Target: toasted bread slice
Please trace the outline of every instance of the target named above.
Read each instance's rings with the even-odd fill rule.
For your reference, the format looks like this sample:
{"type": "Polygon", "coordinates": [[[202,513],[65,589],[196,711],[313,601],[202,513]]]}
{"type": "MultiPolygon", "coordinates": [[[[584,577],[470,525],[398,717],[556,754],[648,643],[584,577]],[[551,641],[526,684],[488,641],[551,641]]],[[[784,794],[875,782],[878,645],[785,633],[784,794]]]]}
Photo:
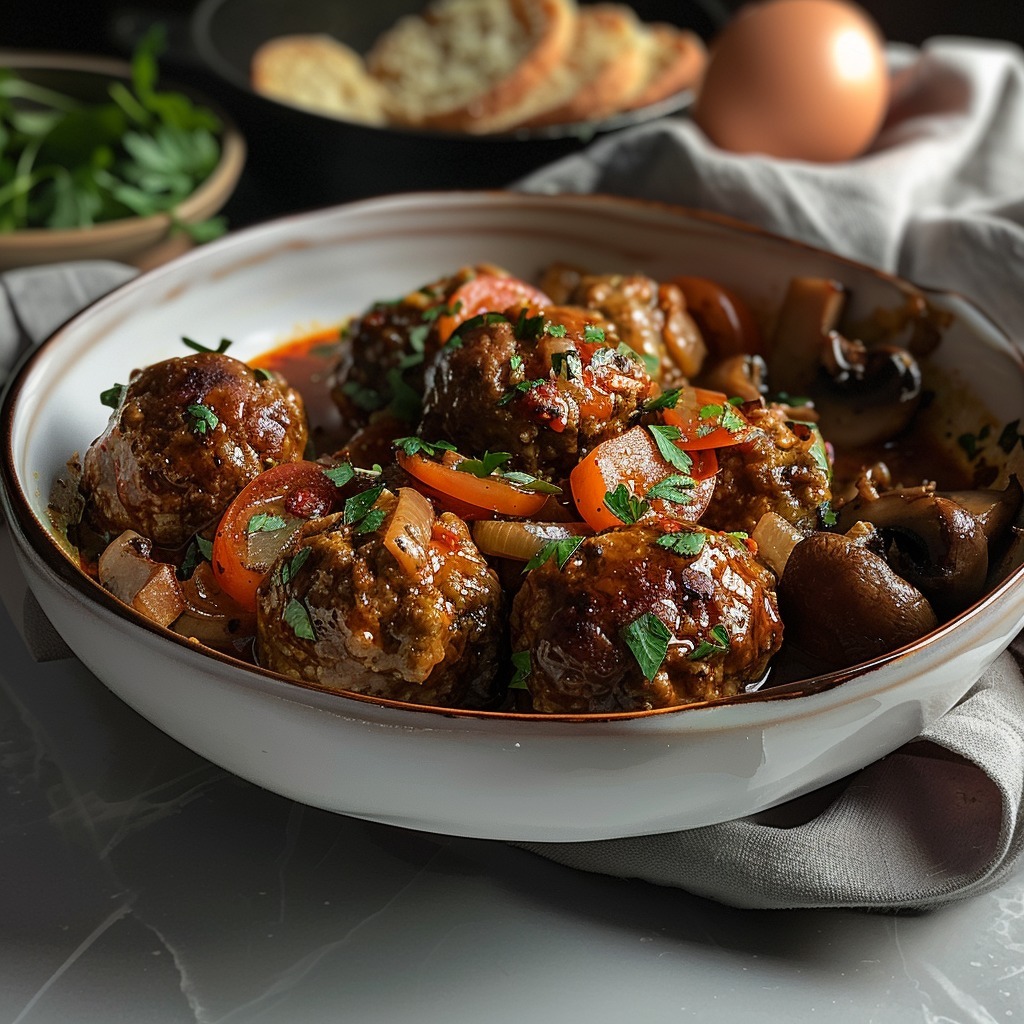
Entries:
{"type": "Polygon", "coordinates": [[[525,105],[531,108],[538,93],[568,52],[577,15],[575,0],[436,0],[420,15],[405,16],[378,38],[365,58],[369,70],[385,87],[391,100],[388,110],[393,122],[434,129],[478,133],[501,131],[520,119],[525,105]]]}
{"type": "Polygon", "coordinates": [[[642,26],[646,59],[646,73],[642,82],[632,97],[624,104],[623,109],[631,110],[658,102],[687,89],[696,88],[707,62],[707,51],[703,40],[693,32],[667,23],[651,23],[642,26]]]}
{"type": "Polygon", "coordinates": [[[274,38],[261,45],[254,54],[251,63],[251,79],[254,89],[263,95],[320,113],[373,124],[382,124],[386,121],[384,88],[366,70],[362,57],[346,45],[325,34],[297,34],[274,38]]]}
{"type": "Polygon", "coordinates": [[[575,36],[568,59],[557,70],[547,91],[547,106],[522,123],[529,127],[599,120],[621,109],[643,82],[647,67],[641,23],[631,8],[617,3],[599,3],[579,7],[575,36]]]}

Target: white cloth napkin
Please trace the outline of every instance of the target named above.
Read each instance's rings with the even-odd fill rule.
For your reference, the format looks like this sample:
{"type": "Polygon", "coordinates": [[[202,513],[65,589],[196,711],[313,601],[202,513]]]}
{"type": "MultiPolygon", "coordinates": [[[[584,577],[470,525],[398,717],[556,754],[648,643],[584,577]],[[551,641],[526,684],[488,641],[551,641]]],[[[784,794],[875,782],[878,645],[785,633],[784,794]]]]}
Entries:
{"type": "MultiPolygon", "coordinates": [[[[829,165],[730,154],[714,147],[688,119],[666,119],[602,138],[585,151],[531,174],[514,187],[534,192],[598,192],[646,198],[729,214],[782,234],[893,271],[922,285],[951,289],[973,299],[1016,339],[1024,339],[1024,58],[1015,45],[939,37],[918,50],[891,47],[894,87],[888,118],[870,152],[853,161],[829,165]]],[[[1019,637],[969,695],[920,740],[821,793],[756,817],[672,834],[576,844],[529,844],[527,848],[577,868],[675,886],[733,905],[762,908],[840,906],[919,910],[989,890],[1017,868],[1024,840],[1024,637],[1019,637]]]]}

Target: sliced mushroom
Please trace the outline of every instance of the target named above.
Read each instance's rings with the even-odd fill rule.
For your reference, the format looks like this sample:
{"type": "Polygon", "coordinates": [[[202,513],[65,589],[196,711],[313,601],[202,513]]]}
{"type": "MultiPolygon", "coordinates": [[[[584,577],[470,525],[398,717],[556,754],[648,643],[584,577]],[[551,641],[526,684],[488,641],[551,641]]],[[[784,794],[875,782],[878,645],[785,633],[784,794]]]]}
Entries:
{"type": "Polygon", "coordinates": [[[778,586],[779,607],[785,626],[785,638],[813,660],[822,672],[857,664],[905,646],[936,628],[939,621],[930,603],[921,592],[894,572],[887,562],[857,539],[838,534],[819,532],[802,539],[791,551],[778,586]]]}
{"type": "Polygon", "coordinates": [[[730,356],[715,363],[704,372],[699,381],[701,386],[722,392],[730,397],[737,396],[747,401],[758,401],[767,391],[766,379],[767,369],[764,359],[759,355],[744,354],[730,356]]]}
{"type": "Polygon", "coordinates": [[[845,449],[880,443],[899,435],[909,424],[920,403],[922,391],[922,375],[918,363],[908,351],[897,346],[883,345],[869,349],[858,341],[849,339],[832,330],[822,351],[821,371],[812,392],[824,431],[831,442],[845,449]]]}
{"type": "Polygon", "coordinates": [[[160,625],[168,626],[181,614],[184,604],[181,588],[172,565],[151,559],[152,542],[134,531],[125,531],[107,546],[98,559],[98,577],[103,586],[122,601],[160,625]]]}
{"type": "Polygon", "coordinates": [[[837,325],[846,300],[846,291],[839,282],[824,278],[796,277],[791,280],[780,308],[768,349],[767,363],[772,390],[794,396],[803,396],[808,394],[817,377],[822,349],[830,333],[837,325]]]}
{"type": "Polygon", "coordinates": [[[929,486],[888,491],[875,498],[858,497],[844,505],[838,514],[837,528],[848,531],[859,519],[872,523],[886,539],[886,557],[895,572],[925,594],[940,616],[948,617],[966,608],[981,596],[985,589],[988,564],[988,545],[985,532],[978,520],[954,500],[937,495],[929,486]]]}
{"type": "Polygon", "coordinates": [[[984,531],[990,545],[999,543],[1020,514],[1024,503],[1024,491],[1017,477],[1013,474],[1004,489],[987,488],[974,490],[936,491],[938,495],[954,501],[973,515],[978,521],[984,531]]]}

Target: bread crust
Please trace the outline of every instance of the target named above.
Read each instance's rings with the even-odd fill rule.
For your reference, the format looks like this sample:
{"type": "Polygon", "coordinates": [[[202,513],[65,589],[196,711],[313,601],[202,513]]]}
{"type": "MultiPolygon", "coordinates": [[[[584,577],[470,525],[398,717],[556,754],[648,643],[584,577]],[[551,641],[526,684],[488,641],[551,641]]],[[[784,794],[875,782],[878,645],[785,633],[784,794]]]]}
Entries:
{"type": "Polygon", "coordinates": [[[682,91],[697,87],[707,62],[707,49],[702,39],[694,32],[666,23],[652,23],[641,27],[645,40],[647,72],[643,82],[630,100],[623,106],[623,110],[632,110],[661,101],[682,91]]]}
{"type": "Polygon", "coordinates": [[[502,131],[521,119],[520,111],[541,93],[557,66],[564,60],[570,45],[577,16],[576,0],[437,0],[421,15],[406,16],[379,38],[365,59],[371,74],[384,84],[391,99],[388,112],[396,123],[433,129],[477,133],[502,131]],[[494,28],[508,36],[494,40],[494,28]]]}
{"type": "Polygon", "coordinates": [[[386,123],[384,89],[367,73],[362,57],[348,46],[325,34],[295,34],[274,38],[261,45],[251,59],[251,78],[254,88],[263,95],[321,113],[377,124],[386,123]]]}

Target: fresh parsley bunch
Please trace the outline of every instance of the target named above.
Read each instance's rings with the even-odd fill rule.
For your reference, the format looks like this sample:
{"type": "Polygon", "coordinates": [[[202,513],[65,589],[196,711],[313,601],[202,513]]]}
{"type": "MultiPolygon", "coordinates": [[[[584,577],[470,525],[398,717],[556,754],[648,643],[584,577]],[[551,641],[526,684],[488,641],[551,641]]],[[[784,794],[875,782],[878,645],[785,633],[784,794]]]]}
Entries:
{"type": "MultiPolygon", "coordinates": [[[[128,217],[173,212],[212,173],[220,157],[220,122],[214,113],[178,92],[158,90],[158,55],[163,49],[164,31],[157,25],[140,41],[133,55],[131,82],[111,81],[106,102],[88,102],[29,82],[9,68],[0,68],[0,231],[7,232],[28,228],[69,229],[128,217]]],[[[220,217],[195,224],[175,223],[199,242],[221,235],[225,226],[220,217]]]]}

